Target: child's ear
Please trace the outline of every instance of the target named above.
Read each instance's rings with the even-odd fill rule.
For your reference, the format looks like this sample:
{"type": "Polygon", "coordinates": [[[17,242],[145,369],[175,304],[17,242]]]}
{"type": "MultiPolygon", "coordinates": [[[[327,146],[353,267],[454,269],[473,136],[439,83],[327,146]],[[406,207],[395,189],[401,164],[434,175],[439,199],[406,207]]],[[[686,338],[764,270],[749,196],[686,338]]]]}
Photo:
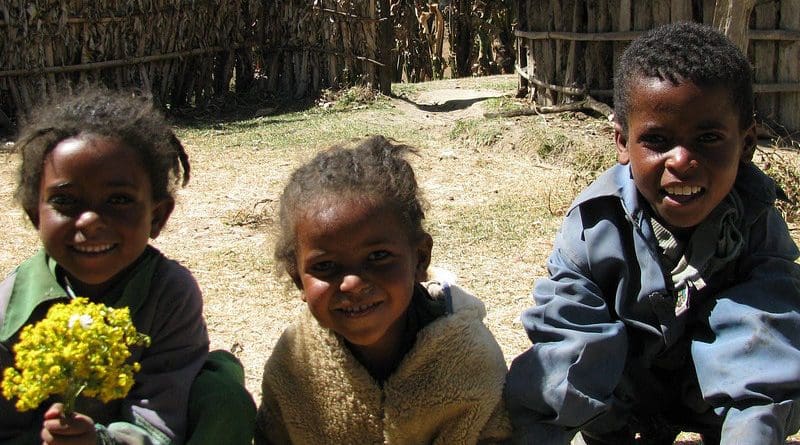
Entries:
{"type": "Polygon", "coordinates": [[[752,160],[757,144],[757,131],[755,122],[744,132],[743,149],[742,155],[740,161],[742,163],[748,163],[752,160]]]}
{"type": "Polygon", "coordinates": [[[150,235],[150,238],[154,239],[158,236],[165,225],[171,214],[174,209],[175,203],[174,199],[170,197],[161,200],[156,203],[152,211],[150,235]]]}
{"type": "Polygon", "coordinates": [[[38,209],[33,210],[27,209],[25,209],[25,211],[34,228],[39,229],[39,220],[38,209]]]}
{"type": "Polygon", "coordinates": [[[627,147],[627,136],[619,122],[614,122],[614,138],[617,151],[618,162],[623,165],[627,164],[630,160],[629,153],[627,147]]]}
{"type": "Polygon", "coordinates": [[[427,271],[431,261],[432,243],[432,237],[426,233],[424,235],[417,245],[417,263],[415,271],[415,280],[418,282],[427,281],[427,271]]]}
{"type": "MultiPolygon", "coordinates": [[[[303,290],[303,285],[299,275],[295,270],[294,272],[290,272],[289,274],[293,282],[297,288],[298,289],[302,292],[303,290]]],[[[305,300],[304,295],[303,297],[302,296],[304,302],[305,300]]]]}

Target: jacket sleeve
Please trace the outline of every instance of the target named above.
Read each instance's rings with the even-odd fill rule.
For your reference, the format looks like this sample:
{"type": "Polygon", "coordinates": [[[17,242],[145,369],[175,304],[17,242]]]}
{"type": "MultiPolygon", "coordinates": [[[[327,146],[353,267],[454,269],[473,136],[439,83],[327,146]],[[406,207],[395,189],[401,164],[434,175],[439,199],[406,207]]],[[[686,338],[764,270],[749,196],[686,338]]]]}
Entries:
{"type": "Polygon", "coordinates": [[[604,246],[588,245],[602,232],[604,241],[618,232],[612,222],[601,220],[588,232],[584,230],[580,208],[576,208],[568,214],[556,238],[554,248],[547,265],[549,277],[536,282],[533,294],[536,305],[522,313],[522,322],[533,346],[513,361],[507,378],[506,397],[516,443],[567,444],[578,428],[604,412],[613,397],[612,392],[621,378],[628,345],[623,322],[612,320],[607,300],[614,301],[614,295],[604,296],[601,287],[593,277],[596,272],[590,263],[589,250],[603,249],[594,254],[604,256],[609,253],[608,263],[625,263],[620,256],[624,251],[613,242],[604,246]]]}
{"type": "Polygon", "coordinates": [[[119,443],[139,443],[137,436],[145,435],[148,439],[143,443],[182,443],[185,438],[190,387],[207,358],[209,341],[205,323],[202,313],[202,297],[199,287],[189,271],[173,262],[168,261],[169,267],[161,270],[154,276],[150,299],[154,298],[142,309],[146,325],[141,328],[151,336],[151,345],[145,349],[139,360],[142,368],[136,376],[136,383],[123,403],[122,421],[108,425],[109,434],[119,443]]]}
{"type": "Polygon", "coordinates": [[[796,262],[798,251],[789,234],[785,223],[775,208],[771,208],[752,226],[749,243],[736,271],[743,279],[718,294],[707,321],[710,336],[693,340],[692,351],[701,390],[705,398],[725,417],[722,434],[722,443],[744,443],[779,444],[798,428],[800,391],[800,268],[796,262]]]}

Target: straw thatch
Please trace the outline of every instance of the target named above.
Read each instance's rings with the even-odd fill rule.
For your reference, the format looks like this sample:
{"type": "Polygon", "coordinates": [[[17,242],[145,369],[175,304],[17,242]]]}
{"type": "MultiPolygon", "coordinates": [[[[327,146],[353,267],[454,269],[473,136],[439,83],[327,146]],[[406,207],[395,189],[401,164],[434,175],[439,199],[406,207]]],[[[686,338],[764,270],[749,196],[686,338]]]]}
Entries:
{"type": "Polygon", "coordinates": [[[85,83],[104,83],[107,87],[140,89],[166,108],[204,107],[221,103],[232,93],[299,98],[313,96],[324,88],[364,83],[389,94],[392,81],[419,81],[442,77],[448,64],[453,76],[493,71],[484,68],[493,65],[492,53],[511,53],[509,0],[280,0],[233,0],[225,2],[206,0],[6,0],[0,3],[0,130],[9,125],[8,117],[22,116],[47,95],[85,83]],[[453,57],[447,61],[447,41],[453,57]]]}
{"type": "MultiPolygon", "coordinates": [[[[382,27],[379,20],[379,6],[382,2],[388,15],[388,1],[313,0],[235,0],[223,2],[205,0],[70,0],[7,0],[0,5],[0,113],[10,116],[26,113],[40,99],[53,92],[89,82],[101,82],[112,88],[137,88],[167,107],[202,106],[223,99],[230,91],[243,92],[259,87],[262,93],[300,97],[314,94],[324,87],[360,81],[379,87],[382,66],[389,66],[381,58],[391,59],[391,41],[380,49],[379,32],[391,31],[391,25],[382,27]]],[[[384,84],[392,82],[390,73],[384,84]]]]}

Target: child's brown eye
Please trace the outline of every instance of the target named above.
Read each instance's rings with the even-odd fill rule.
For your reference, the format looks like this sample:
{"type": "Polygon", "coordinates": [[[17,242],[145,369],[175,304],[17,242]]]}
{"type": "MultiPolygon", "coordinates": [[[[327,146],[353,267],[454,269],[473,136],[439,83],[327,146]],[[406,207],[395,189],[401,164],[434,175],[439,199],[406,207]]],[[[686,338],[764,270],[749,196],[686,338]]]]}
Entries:
{"type": "Polygon", "coordinates": [[[114,196],[113,196],[108,199],[108,203],[114,205],[122,205],[127,204],[133,202],[133,198],[130,197],[125,195],[116,195],[114,196]]]}
{"type": "Polygon", "coordinates": [[[715,134],[709,133],[708,134],[704,134],[702,135],[698,138],[699,142],[706,143],[712,143],[721,140],[721,137],[715,134]]]}
{"type": "Polygon", "coordinates": [[[65,195],[53,195],[48,198],[47,201],[51,206],[63,208],[73,206],[76,204],[77,200],[69,196],[65,195]]]}
{"type": "Polygon", "coordinates": [[[373,252],[369,254],[368,259],[371,261],[379,261],[386,258],[390,256],[390,253],[384,250],[380,250],[380,251],[373,252]]]}
{"type": "Polygon", "coordinates": [[[317,273],[323,273],[333,271],[336,265],[331,261],[324,261],[314,264],[308,269],[312,272],[317,273]]]}
{"type": "Polygon", "coordinates": [[[658,135],[644,135],[639,139],[644,145],[649,146],[658,147],[662,146],[666,144],[666,138],[658,135]]]}

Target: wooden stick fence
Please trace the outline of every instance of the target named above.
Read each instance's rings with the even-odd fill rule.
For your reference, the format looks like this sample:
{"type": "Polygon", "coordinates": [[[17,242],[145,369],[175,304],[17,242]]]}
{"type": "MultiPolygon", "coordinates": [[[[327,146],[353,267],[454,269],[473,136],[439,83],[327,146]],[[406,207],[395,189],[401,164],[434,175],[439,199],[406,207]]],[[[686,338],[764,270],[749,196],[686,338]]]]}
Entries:
{"type": "MultiPolygon", "coordinates": [[[[5,115],[23,115],[47,95],[78,84],[100,82],[114,88],[136,88],[150,94],[159,102],[173,107],[202,106],[223,98],[232,91],[240,92],[254,89],[258,94],[300,97],[315,93],[325,87],[361,82],[388,89],[392,78],[381,80],[381,73],[390,65],[391,56],[385,44],[379,41],[380,27],[390,19],[381,15],[380,0],[283,0],[277,3],[246,0],[215,2],[208,0],[139,0],[135,2],[104,0],[71,3],[55,0],[9,0],[0,6],[0,128],[5,115]]],[[[388,15],[388,2],[383,11],[388,15]]]]}
{"type": "MultiPolygon", "coordinates": [[[[518,48],[517,70],[522,88],[530,87],[531,98],[538,108],[558,109],[559,105],[581,101],[588,96],[601,97],[609,100],[612,95],[612,82],[616,61],[627,44],[647,29],[669,22],[691,20],[712,24],[716,0],[517,0],[518,24],[515,34],[518,48]]],[[[750,18],[747,51],[754,68],[757,113],[764,119],[781,124],[789,133],[800,132],[800,0],[755,1],[750,18]]]]}

